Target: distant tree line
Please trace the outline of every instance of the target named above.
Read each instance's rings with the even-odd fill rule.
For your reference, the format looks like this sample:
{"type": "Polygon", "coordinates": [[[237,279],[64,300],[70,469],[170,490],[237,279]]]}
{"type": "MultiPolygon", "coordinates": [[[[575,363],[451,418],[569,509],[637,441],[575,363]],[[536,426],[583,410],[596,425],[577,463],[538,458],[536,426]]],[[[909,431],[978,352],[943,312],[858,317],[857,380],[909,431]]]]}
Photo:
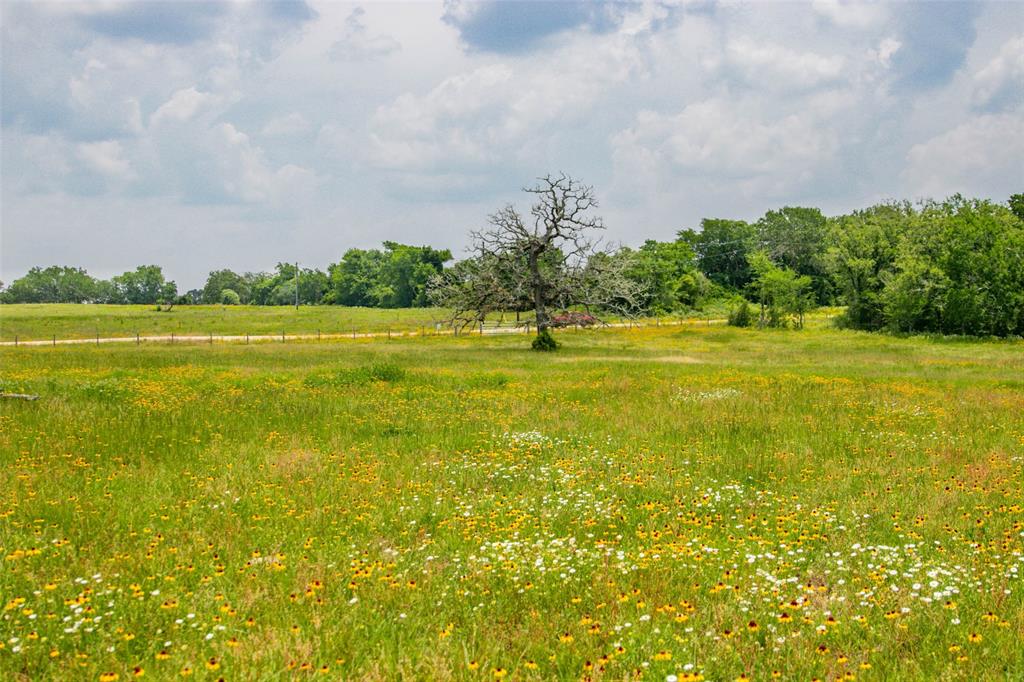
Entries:
{"type": "Polygon", "coordinates": [[[93,278],[84,269],[64,266],[36,267],[0,291],[0,303],[208,304],[240,305],[301,305],[330,304],[390,308],[428,306],[425,290],[429,278],[442,271],[444,263],[452,259],[451,251],[422,246],[410,246],[387,241],[382,249],[349,249],[340,261],[329,266],[327,273],[315,268],[299,268],[294,263],[278,263],[273,272],[253,272],[237,273],[227,268],[211,272],[203,288],[179,293],[175,282],[166,280],[160,266],[146,265],[107,280],[93,278]]]}
{"type": "Polygon", "coordinates": [[[16,280],[0,292],[0,303],[80,303],[95,302],[123,304],[173,303],[178,294],[175,282],[166,280],[160,266],[145,265],[107,280],[94,279],[84,269],[64,266],[34,267],[23,277],[16,280]]]}
{"type": "Polygon", "coordinates": [[[726,289],[743,293],[762,308],[754,323],[772,326],[802,319],[803,312],[816,305],[846,305],[840,324],[857,329],[1003,336],[1024,334],[1024,194],[1015,194],[1006,205],[956,195],[942,202],[889,202],[828,219],[815,209],[789,208],[769,212],[755,224],[736,221],[704,221],[701,232],[685,231],[679,237],[693,245],[699,269],[713,282],[726,289]]]}
{"type": "MultiPolygon", "coordinates": [[[[954,196],[944,201],[883,203],[845,215],[826,217],[817,208],[787,207],[769,211],[754,222],[713,218],[701,220],[700,229],[684,229],[671,241],[649,240],[639,247],[600,251],[577,263],[571,277],[554,272],[567,255],[553,247],[538,259],[535,281],[552,282],[545,294],[553,307],[591,300],[598,308],[642,314],[662,314],[701,309],[713,301],[732,301],[734,323],[767,326],[801,326],[805,313],[822,304],[847,307],[839,323],[858,329],[1004,336],[1024,334],[1024,194],[1014,194],[1006,204],[954,196]],[[629,291],[628,297],[617,301],[602,284],[614,278],[616,291],[629,291]],[[586,296],[568,296],[571,287],[588,289],[586,296]]],[[[166,280],[159,265],[145,265],[107,280],[94,279],[79,267],[35,268],[0,291],[2,303],[95,303],[269,305],[322,304],[389,308],[431,306],[431,284],[447,286],[448,295],[479,285],[482,273],[493,271],[494,253],[479,253],[446,268],[453,255],[449,250],[385,242],[382,249],[350,249],[325,271],[280,262],[273,272],[213,271],[202,289],[179,293],[174,282],[166,280]]],[[[538,288],[521,290],[497,276],[487,286],[494,306],[512,311],[532,310],[538,288]]]]}

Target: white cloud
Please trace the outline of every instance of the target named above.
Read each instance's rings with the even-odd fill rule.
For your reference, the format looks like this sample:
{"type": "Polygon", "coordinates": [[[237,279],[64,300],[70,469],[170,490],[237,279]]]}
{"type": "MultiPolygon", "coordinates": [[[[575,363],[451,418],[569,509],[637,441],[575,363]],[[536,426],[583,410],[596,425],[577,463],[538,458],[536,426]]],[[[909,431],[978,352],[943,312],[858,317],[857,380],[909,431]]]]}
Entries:
{"type": "Polygon", "coordinates": [[[334,124],[324,124],[317,133],[316,144],[317,148],[326,151],[328,155],[336,158],[340,156],[351,156],[356,148],[356,134],[350,128],[334,124]]]}
{"type": "Polygon", "coordinates": [[[784,46],[743,37],[729,41],[726,50],[727,60],[729,64],[743,74],[748,82],[760,88],[807,88],[834,81],[842,75],[845,61],[842,55],[824,55],[808,51],[797,51],[784,46]]]}
{"type": "Polygon", "coordinates": [[[230,203],[257,205],[268,208],[297,207],[308,201],[321,182],[315,172],[298,164],[271,161],[262,147],[254,143],[251,137],[232,123],[200,119],[173,126],[164,125],[146,135],[135,152],[140,179],[136,189],[138,193],[157,196],[173,196],[184,202],[211,205],[230,203]]]}
{"type": "Polygon", "coordinates": [[[181,215],[180,224],[209,242],[208,255],[170,248],[155,235],[116,233],[124,245],[122,271],[159,242],[169,271],[205,272],[244,250],[237,267],[255,267],[275,229],[290,232],[272,247],[313,261],[329,242],[336,251],[385,239],[427,241],[459,250],[467,228],[539,173],[564,169],[596,185],[609,223],[636,227],[636,233],[608,234],[611,239],[665,238],[704,215],[754,216],[780,203],[802,203],[847,211],[879,196],[960,191],[998,198],[1020,187],[1022,52],[1019,5],[979,4],[977,22],[937,34],[920,30],[922,16],[973,18],[975,12],[914,10],[906,5],[837,2],[763,3],[696,1],[693,7],[671,7],[665,2],[614,5],[612,19],[590,8],[556,26],[547,20],[549,7],[534,7],[534,23],[521,23],[513,5],[494,5],[488,19],[475,3],[443,6],[417,3],[318,4],[315,19],[283,21],[275,12],[297,6],[239,2],[215,6],[204,20],[175,8],[145,7],[157,17],[165,8],[183,22],[110,22],[136,5],[2,3],[4,97],[2,202],[6,266],[22,272],[41,258],[32,229],[60,234],[62,213],[79,215],[73,250],[85,265],[107,258],[112,216],[181,215]],[[927,91],[907,80],[942,57],[947,39],[954,39],[953,54],[927,91]],[[551,24],[541,40],[529,40],[537,20],[551,24]]]}
{"type": "Polygon", "coordinates": [[[763,119],[756,104],[735,102],[723,99],[710,99],[689,105],[676,114],[662,114],[651,111],[640,111],[633,127],[616,135],[614,141],[617,162],[655,173],[711,175],[736,179],[745,179],[771,175],[794,182],[806,179],[816,166],[831,157],[838,145],[834,135],[807,115],[791,114],[763,119]]]}
{"type": "Polygon", "coordinates": [[[882,40],[872,55],[883,68],[888,69],[892,63],[892,58],[899,50],[902,46],[902,42],[890,37],[882,40]]]}
{"type": "Polygon", "coordinates": [[[82,143],[77,146],[77,154],[89,167],[108,177],[124,180],[133,178],[135,176],[130,162],[122,156],[124,151],[120,142],[115,140],[109,140],[91,143],[82,143]]]}
{"type": "Polygon", "coordinates": [[[271,119],[262,129],[261,133],[266,136],[285,136],[300,135],[309,132],[311,128],[309,121],[299,112],[291,112],[289,114],[271,119]]]}
{"type": "Polygon", "coordinates": [[[492,63],[446,78],[422,96],[408,93],[377,109],[371,121],[368,158],[376,166],[387,169],[421,171],[445,164],[449,169],[521,159],[544,148],[551,135],[581,119],[610,89],[641,73],[643,61],[634,36],[627,34],[589,39],[560,49],[556,54],[492,63]]]}
{"type": "Polygon", "coordinates": [[[815,12],[826,18],[839,27],[864,29],[879,25],[887,19],[887,9],[883,3],[877,2],[865,2],[861,0],[813,0],[812,5],[815,12]]]}
{"type": "Polygon", "coordinates": [[[376,165],[386,168],[411,169],[427,167],[450,157],[474,163],[486,161],[494,151],[501,130],[519,126],[506,104],[512,93],[513,70],[503,64],[479,68],[469,73],[447,78],[423,97],[405,93],[389,105],[379,108],[373,118],[371,139],[371,158],[376,165]]]}
{"type": "Polygon", "coordinates": [[[998,55],[985,66],[974,74],[972,100],[976,106],[983,107],[1005,103],[1011,106],[1024,104],[1024,34],[1005,43],[1001,48],[998,55]]]}
{"type": "MultiPolygon", "coordinates": [[[[206,158],[212,161],[216,170],[215,177],[228,195],[245,202],[278,204],[282,202],[295,200],[300,196],[307,196],[316,184],[315,174],[304,168],[291,164],[286,164],[275,169],[267,160],[262,149],[252,144],[250,137],[227,122],[214,127],[207,138],[209,146],[206,158]]],[[[196,156],[201,156],[199,150],[192,150],[196,156]]]]}
{"type": "Polygon", "coordinates": [[[1,177],[4,183],[3,201],[0,205],[0,209],[15,202],[14,195],[46,194],[60,192],[65,185],[77,162],[73,147],[62,136],[26,133],[21,131],[4,129],[2,149],[4,172],[1,177]]]}
{"type": "Polygon", "coordinates": [[[940,198],[959,192],[969,196],[984,196],[1002,198],[1020,190],[1024,182],[1024,116],[1007,114],[978,116],[911,148],[907,156],[907,167],[902,175],[907,189],[913,196],[940,198]]]}
{"type": "Polygon", "coordinates": [[[156,127],[166,122],[183,122],[187,121],[197,114],[203,107],[213,102],[216,98],[209,94],[200,92],[194,86],[176,91],[170,98],[154,112],[150,119],[150,127],[156,127]]]}
{"type": "Polygon", "coordinates": [[[346,19],[344,35],[331,47],[331,55],[336,59],[350,61],[368,60],[387,56],[401,49],[401,44],[394,38],[388,35],[371,35],[364,22],[365,10],[357,6],[346,19]]]}
{"type": "Polygon", "coordinates": [[[79,124],[95,130],[100,128],[104,133],[137,134],[142,131],[140,104],[138,98],[123,91],[123,84],[119,83],[120,71],[120,64],[115,64],[113,68],[99,57],[89,57],[79,74],[70,78],[68,84],[70,103],[79,119],[79,124]]]}

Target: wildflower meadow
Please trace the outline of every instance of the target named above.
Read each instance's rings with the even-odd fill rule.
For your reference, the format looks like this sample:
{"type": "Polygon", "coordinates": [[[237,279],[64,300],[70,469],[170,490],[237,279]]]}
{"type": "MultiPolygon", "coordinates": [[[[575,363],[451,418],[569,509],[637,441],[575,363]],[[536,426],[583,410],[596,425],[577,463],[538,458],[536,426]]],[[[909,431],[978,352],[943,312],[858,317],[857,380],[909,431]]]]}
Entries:
{"type": "Polygon", "coordinates": [[[830,329],[814,320],[800,333],[704,326],[583,331],[564,335],[557,355],[533,354],[518,337],[362,339],[280,344],[150,344],[0,349],[1,391],[38,395],[39,401],[0,400],[0,678],[7,680],[514,680],[1022,680],[1024,671],[1024,349],[1020,341],[904,338],[830,329]]]}

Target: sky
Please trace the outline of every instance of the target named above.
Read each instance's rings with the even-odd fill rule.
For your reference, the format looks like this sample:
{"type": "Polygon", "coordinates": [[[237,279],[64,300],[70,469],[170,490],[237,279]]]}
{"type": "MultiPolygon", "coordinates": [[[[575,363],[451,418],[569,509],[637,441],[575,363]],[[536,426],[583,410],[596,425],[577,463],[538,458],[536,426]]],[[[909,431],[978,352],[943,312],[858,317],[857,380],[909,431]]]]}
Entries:
{"type": "Polygon", "coordinates": [[[155,262],[184,290],[201,286],[210,269],[265,270],[284,260],[324,268],[352,247],[371,248],[386,240],[448,248],[463,256],[469,230],[483,226],[488,214],[510,202],[525,208],[522,188],[546,173],[566,172],[594,186],[611,243],[638,244],[649,238],[668,239],[708,217],[748,219],[785,205],[817,206],[830,216],[890,199],[942,198],[956,192],[1001,201],[1024,188],[1024,2],[853,3],[836,0],[774,4],[762,2],[365,2],[3,2],[0,6],[0,134],[0,281],[9,282],[35,265],[74,265],[103,278],[155,262]]]}

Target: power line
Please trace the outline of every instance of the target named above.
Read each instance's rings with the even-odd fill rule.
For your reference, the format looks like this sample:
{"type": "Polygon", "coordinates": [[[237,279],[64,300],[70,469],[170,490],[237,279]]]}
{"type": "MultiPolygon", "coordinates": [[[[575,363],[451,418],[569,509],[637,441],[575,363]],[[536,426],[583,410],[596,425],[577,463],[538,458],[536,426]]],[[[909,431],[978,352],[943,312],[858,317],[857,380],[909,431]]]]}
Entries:
{"type": "MultiPolygon", "coordinates": [[[[743,253],[749,252],[758,248],[766,248],[782,246],[794,246],[798,245],[805,246],[815,246],[812,242],[800,240],[785,241],[769,243],[765,242],[756,242],[751,244],[751,248],[744,248],[721,252],[706,254],[695,254],[699,260],[704,260],[735,255],[743,253]]],[[[739,243],[747,240],[739,240],[731,243],[739,243]]],[[[723,245],[731,242],[722,242],[723,245]]]]}

